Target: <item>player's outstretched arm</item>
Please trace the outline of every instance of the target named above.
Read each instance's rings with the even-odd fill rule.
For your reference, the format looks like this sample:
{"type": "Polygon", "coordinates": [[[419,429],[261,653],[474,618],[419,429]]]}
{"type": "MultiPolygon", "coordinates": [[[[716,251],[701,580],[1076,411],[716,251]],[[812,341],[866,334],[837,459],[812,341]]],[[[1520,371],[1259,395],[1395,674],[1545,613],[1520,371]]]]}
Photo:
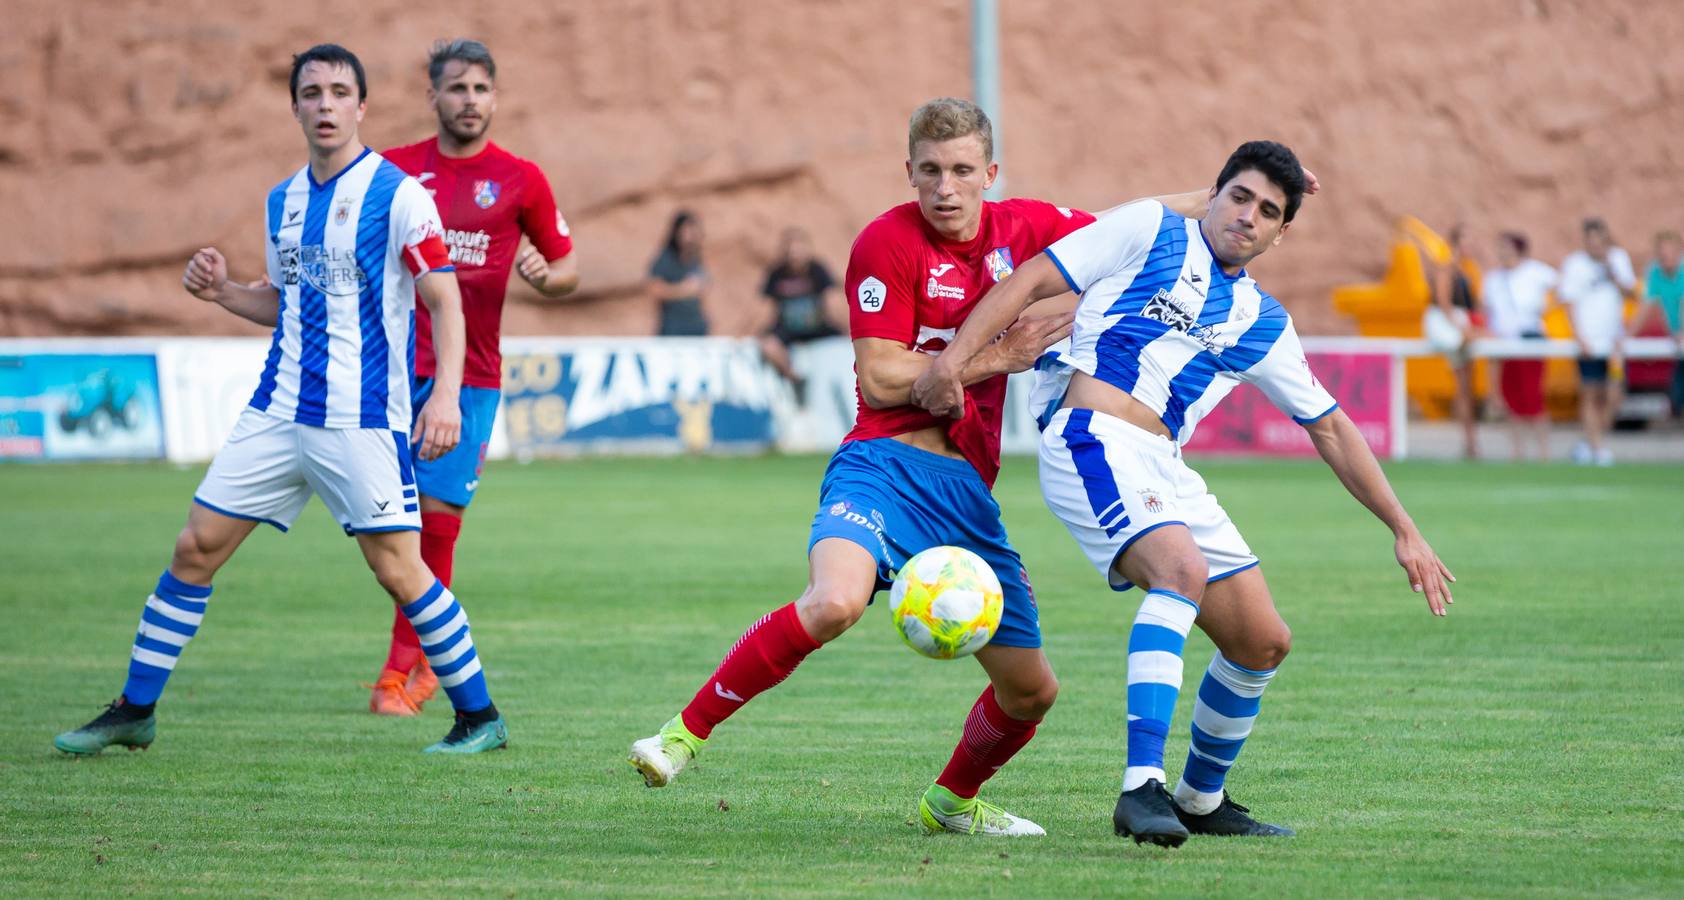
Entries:
{"type": "Polygon", "coordinates": [[[1342,410],[1336,409],[1305,427],[1318,452],[1333,470],[1348,491],[1392,530],[1395,537],[1394,551],[1398,562],[1407,572],[1412,589],[1425,595],[1430,611],[1437,616],[1446,615],[1446,606],[1453,602],[1449,584],[1457,580],[1432,549],[1416,527],[1391,488],[1378,462],[1360,431],[1342,410]]]}
{"type": "Polygon", "coordinates": [[[213,302],[256,324],[273,327],[276,323],[279,309],[278,293],[265,277],[246,284],[231,281],[228,276],[226,260],[215,247],[208,247],[198,250],[189,261],[182,279],[184,288],[192,295],[207,302],[213,302]]]}
{"type": "Polygon", "coordinates": [[[516,261],[516,270],[522,278],[543,295],[550,298],[559,298],[572,292],[578,287],[579,277],[576,254],[569,252],[554,260],[546,261],[536,248],[529,245],[522,250],[516,261]]]}
{"type": "Polygon", "coordinates": [[[459,285],[452,271],[433,271],[421,274],[416,283],[417,292],[431,313],[436,363],[432,393],[416,420],[412,441],[418,444],[417,453],[422,460],[434,459],[454,449],[460,438],[460,398],[465,352],[465,329],[459,285]]]}
{"type": "MultiPolygon", "coordinates": [[[[975,355],[959,370],[960,396],[957,418],[963,411],[963,387],[1000,375],[1029,369],[1046,349],[1069,336],[1074,316],[1073,311],[1067,310],[1047,315],[1026,315],[1017,320],[994,342],[975,355]]],[[[869,407],[881,409],[912,404],[912,387],[946,352],[939,357],[909,349],[897,342],[879,338],[859,338],[854,341],[858,378],[862,396],[869,407]]]]}
{"type": "MultiPolygon", "coordinates": [[[[1206,214],[1211,196],[1211,189],[1203,188],[1193,191],[1157,196],[1151,198],[1176,213],[1186,218],[1201,219],[1206,214]]],[[[1312,171],[1306,168],[1302,170],[1306,181],[1305,195],[1315,195],[1319,190],[1319,181],[1312,171]]],[[[1102,217],[1129,203],[1139,201],[1135,200],[1126,202],[1098,214],[1098,217],[1102,217]]]]}
{"type": "MultiPolygon", "coordinates": [[[[911,388],[909,401],[937,415],[955,417],[963,415],[965,379],[961,376],[981,359],[987,364],[1002,365],[1022,361],[1001,356],[993,360],[983,359],[992,342],[1012,325],[1031,303],[1067,292],[1071,289],[1057,266],[1044,252],[1035,256],[990,290],[970,313],[952,342],[918,378],[911,388]]],[[[1068,335],[1071,314],[1046,318],[1058,323],[1057,336],[1043,345],[1022,366],[1003,370],[1007,372],[1027,370],[1042,350],[1068,335]]],[[[1042,317],[1022,320],[1027,323],[1042,317]]]]}

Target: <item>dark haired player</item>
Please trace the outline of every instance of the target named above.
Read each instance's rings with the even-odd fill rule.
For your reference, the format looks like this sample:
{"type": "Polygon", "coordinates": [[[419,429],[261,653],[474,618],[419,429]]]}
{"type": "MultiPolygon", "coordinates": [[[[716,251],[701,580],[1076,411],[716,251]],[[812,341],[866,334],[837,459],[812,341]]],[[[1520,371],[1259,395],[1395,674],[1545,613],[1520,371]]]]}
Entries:
{"type": "MultiPolygon", "coordinates": [[[[326,43],[294,57],[290,80],[292,109],[308,143],[309,163],[267,194],[265,235],[267,278],[248,285],[230,281],[224,256],[214,248],[200,249],[187,265],[182,285],[196,297],[275,330],[257,390],[201,482],[171,560],[141,614],[124,691],[98,718],[54,740],[59,751],[92,755],[113,744],[143,749],[155,739],[155,702],[208,609],[212,578],[260,522],[285,532],[315,493],[356,542],[377,579],[414,625],[457,714],[452,730],[426,752],[475,753],[505,746],[508,732],[491,700],[464,610],[421,560],[411,456],[432,460],[456,447],[460,428],[457,395],[462,370],[463,332],[460,297],[433,203],[416,181],[360,143],[357,130],[366,109],[366,78],[360,61],[343,47],[326,43]],[[417,291],[432,312],[438,383],[412,424],[409,371],[417,291]]],[[[310,633],[291,628],[274,639],[308,644],[310,633]]]]}
{"type": "MultiPolygon", "coordinates": [[[[567,223],[557,211],[548,181],[536,164],[508,153],[489,139],[488,130],[497,106],[496,63],[484,43],[459,39],[436,42],[428,58],[429,101],[438,117],[438,135],[421,142],[385,151],[382,155],[415,178],[434,197],[444,228],[444,238],[461,287],[466,328],[466,357],[460,399],[463,438],[455,449],[435,459],[415,462],[421,521],[421,555],[431,570],[447,588],[452,580],[454,550],[465,512],[476,492],[499,401],[501,315],[511,268],[544,297],[557,298],[572,292],[578,284],[577,263],[567,223]],[[520,249],[522,233],[532,244],[520,249]]],[[[390,652],[371,694],[370,711],[388,715],[415,715],[433,693],[438,681],[425,660],[414,628],[399,609],[393,620],[390,652]]],[[[425,306],[417,306],[418,328],[414,393],[419,402],[434,391],[436,366],[425,306]]]]}
{"type": "Polygon", "coordinates": [[[1291,150],[1275,142],[1254,141],[1234,151],[1209,193],[1203,220],[1186,219],[1153,200],[1131,204],[1054,243],[989,293],[911,392],[915,403],[948,416],[962,409],[961,381],[969,361],[1032,301],[1073,290],[1081,294],[1070,345],[1044,359],[1033,401],[1043,428],[1039,470],[1045,500],[1115,590],[1148,589],[1131,630],[1128,647],[1128,760],[1113,823],[1118,834],[1176,847],[1190,834],[1291,835],[1291,830],[1258,822],[1229,799],[1222,785],[1259,712],[1261,694],[1290,648],[1290,632],[1276,610],[1256,559],[1227,515],[1179,453],[1198,423],[1236,384],[1251,383],[1302,426],[1345,487],[1394,532],[1396,558],[1434,615],[1444,615],[1453,579],[1407,515],[1359,431],[1311,374],[1288,312],[1245,273],[1245,265],[1283,239],[1306,191],[1306,176],[1291,150]],[[1181,684],[1184,638],[1196,622],[1219,649],[1197,693],[1189,757],[1173,797],[1164,790],[1164,742],[1181,684]]]}
{"type": "MultiPolygon", "coordinates": [[[[859,420],[829,462],[809,536],[810,581],[798,599],[766,614],[740,638],[686,706],[654,735],[633,743],[629,757],[651,788],[667,785],[701,749],[717,726],[756,696],[783,681],[806,657],[850,628],[908,558],[933,545],[956,545],[975,551],[992,566],[1003,586],[1004,618],[990,643],[975,655],[991,681],[974,703],[948,764],[919,800],[920,821],[927,830],[1012,836],[1045,834],[1038,825],[977,797],[980,787],[1026,745],[1057,696],[1057,681],[1042,651],[1038,617],[1026,570],[1009,542],[990,488],[997,476],[1006,374],[1027,369],[1044,349],[1068,333],[1069,311],[1013,316],[990,336],[1001,335],[959,370],[964,418],[943,421],[909,404],[909,390],[978,303],[1015,265],[1094,219],[1088,214],[1033,200],[984,201],[983,193],[995,179],[991,123],[980,107],[944,97],[919,107],[909,125],[906,174],[918,200],[894,207],[868,224],[855,241],[845,279],[858,380],[859,420]]],[[[1199,192],[1175,199],[1190,206],[1203,198],[1199,192]]]]}

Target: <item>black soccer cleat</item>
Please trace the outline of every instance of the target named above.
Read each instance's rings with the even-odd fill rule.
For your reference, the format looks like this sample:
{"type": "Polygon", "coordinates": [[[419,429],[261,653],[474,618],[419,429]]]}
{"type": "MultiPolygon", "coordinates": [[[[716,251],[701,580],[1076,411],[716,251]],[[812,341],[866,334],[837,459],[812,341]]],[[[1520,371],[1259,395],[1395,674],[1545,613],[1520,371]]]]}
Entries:
{"type": "Polygon", "coordinates": [[[1295,831],[1286,827],[1260,822],[1250,816],[1248,808],[1234,802],[1225,790],[1222,801],[1217,809],[1208,814],[1198,815],[1187,812],[1175,805],[1174,812],[1189,833],[1204,835],[1227,836],[1295,837],[1295,831]]]}
{"type": "Polygon", "coordinates": [[[1134,790],[1121,793],[1113,815],[1115,833],[1120,836],[1132,836],[1137,844],[1147,843],[1170,848],[1178,847],[1189,837],[1189,829],[1184,826],[1172,799],[1158,780],[1152,779],[1134,790]]]}

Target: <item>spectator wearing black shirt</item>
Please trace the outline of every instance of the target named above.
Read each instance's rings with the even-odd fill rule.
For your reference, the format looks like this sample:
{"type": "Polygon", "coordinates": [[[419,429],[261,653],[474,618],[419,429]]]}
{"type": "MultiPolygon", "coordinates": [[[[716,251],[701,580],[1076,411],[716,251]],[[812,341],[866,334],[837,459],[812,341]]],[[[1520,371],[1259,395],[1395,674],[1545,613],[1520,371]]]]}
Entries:
{"type": "Polygon", "coordinates": [[[834,278],[825,266],[813,256],[810,237],[800,228],[789,228],[783,233],[781,254],[768,271],[762,293],[773,302],[775,315],[772,325],[759,339],[767,361],[795,386],[798,396],[803,393],[804,384],[791,365],[789,349],[794,345],[843,333],[833,323],[835,319],[828,302],[835,286],[834,278]]]}

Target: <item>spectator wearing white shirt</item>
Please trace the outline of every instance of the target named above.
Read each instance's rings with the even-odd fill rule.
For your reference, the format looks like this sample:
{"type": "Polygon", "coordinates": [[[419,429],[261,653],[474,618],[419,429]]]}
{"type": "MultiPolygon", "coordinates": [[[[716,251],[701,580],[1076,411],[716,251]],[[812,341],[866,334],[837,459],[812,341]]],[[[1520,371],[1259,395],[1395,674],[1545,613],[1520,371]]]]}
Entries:
{"type": "MultiPolygon", "coordinates": [[[[1529,242],[1525,234],[1504,231],[1498,238],[1496,250],[1497,266],[1485,273],[1481,292],[1487,318],[1487,329],[1493,337],[1503,339],[1540,339],[1544,337],[1543,318],[1550,292],[1556,285],[1559,276],[1551,266],[1528,256],[1529,242]]],[[[1499,379],[1502,397],[1508,412],[1513,458],[1518,462],[1524,455],[1525,436],[1530,433],[1540,461],[1548,458],[1548,438],[1543,389],[1545,362],[1542,358],[1526,359],[1517,358],[1502,360],[1499,379]]]]}
{"type": "Polygon", "coordinates": [[[1635,289],[1636,280],[1629,253],[1614,244],[1607,224],[1599,218],[1589,218],[1582,225],[1584,248],[1569,255],[1563,262],[1557,293],[1560,300],[1568,305],[1574,338],[1579,346],[1580,412],[1586,440],[1575,451],[1575,461],[1606,466],[1613,463],[1612,453],[1605,443],[1619,399],[1619,381],[1610,370],[1623,368],[1624,298],[1635,289]]]}

